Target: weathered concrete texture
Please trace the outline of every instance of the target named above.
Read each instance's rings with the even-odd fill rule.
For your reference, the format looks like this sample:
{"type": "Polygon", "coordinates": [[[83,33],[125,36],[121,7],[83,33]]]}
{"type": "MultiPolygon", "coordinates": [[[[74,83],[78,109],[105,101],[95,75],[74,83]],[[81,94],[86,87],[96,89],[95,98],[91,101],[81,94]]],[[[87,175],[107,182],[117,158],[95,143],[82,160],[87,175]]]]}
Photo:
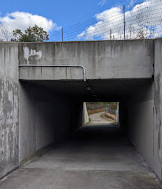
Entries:
{"type": "Polygon", "coordinates": [[[19,161],[18,154],[18,142],[19,138],[18,129],[18,80],[18,49],[17,45],[13,44],[1,44],[0,42],[0,178],[18,166],[19,161]]]}
{"type": "MultiPolygon", "coordinates": [[[[86,71],[86,75],[87,79],[105,79],[130,78],[134,79],[141,78],[151,78],[153,74],[153,40],[132,40],[130,41],[110,41],[76,42],[68,42],[60,43],[62,42],[52,43],[25,43],[19,44],[19,60],[20,64],[24,65],[28,65],[32,64],[37,65],[81,65],[85,67],[86,71]]],[[[35,80],[55,80],[78,79],[83,79],[83,70],[79,68],[39,67],[20,67],[20,79],[35,80]]]]}
{"type": "Polygon", "coordinates": [[[161,126],[162,122],[162,40],[160,39],[158,39],[154,41],[155,47],[155,58],[154,62],[155,66],[154,73],[154,88],[155,92],[154,99],[155,103],[154,114],[154,131],[153,129],[154,135],[154,166],[157,174],[162,180],[162,124],[161,126]]]}
{"type": "Polygon", "coordinates": [[[0,189],[5,189],[61,189],[112,189],[162,189],[155,176],[147,168],[144,164],[144,162],[121,133],[117,127],[99,126],[87,126],[82,129],[69,141],[67,141],[62,144],[57,146],[57,148],[53,148],[47,153],[36,158],[13,173],[0,182],[0,189]]]}

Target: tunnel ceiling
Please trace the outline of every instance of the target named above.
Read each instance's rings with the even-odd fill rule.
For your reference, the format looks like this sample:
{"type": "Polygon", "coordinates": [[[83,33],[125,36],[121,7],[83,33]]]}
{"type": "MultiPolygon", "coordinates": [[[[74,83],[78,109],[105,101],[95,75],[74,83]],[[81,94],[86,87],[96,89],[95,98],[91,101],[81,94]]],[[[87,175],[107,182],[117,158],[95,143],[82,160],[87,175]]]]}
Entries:
{"type": "Polygon", "coordinates": [[[131,79],[118,79],[114,80],[87,80],[86,82],[82,81],[75,80],[69,81],[38,81],[20,81],[29,85],[41,86],[46,89],[48,89],[54,93],[61,95],[78,100],[85,101],[120,101],[128,99],[139,94],[143,95],[152,85],[153,80],[149,79],[135,79],[137,80],[131,79]]]}

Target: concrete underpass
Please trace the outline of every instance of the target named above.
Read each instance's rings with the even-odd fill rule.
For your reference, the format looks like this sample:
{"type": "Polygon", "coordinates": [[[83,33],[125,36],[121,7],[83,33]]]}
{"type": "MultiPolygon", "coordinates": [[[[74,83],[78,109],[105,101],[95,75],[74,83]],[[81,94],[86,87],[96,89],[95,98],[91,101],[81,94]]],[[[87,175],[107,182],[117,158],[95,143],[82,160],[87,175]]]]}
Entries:
{"type": "Polygon", "coordinates": [[[2,82],[3,89],[1,91],[1,95],[6,103],[1,103],[4,113],[9,121],[5,123],[1,130],[9,135],[3,141],[2,165],[0,171],[2,179],[0,182],[0,188],[4,189],[9,188],[17,189],[24,188],[62,188],[60,189],[69,188],[88,188],[133,188],[131,189],[140,188],[161,188],[158,179],[161,179],[161,132],[160,128],[161,102],[160,67],[159,62],[161,59],[157,47],[162,46],[161,40],[141,40],[137,41],[75,42],[60,43],[24,44],[1,44],[1,55],[9,57],[2,60],[9,66],[4,67],[2,82]],[[83,102],[89,101],[104,102],[119,102],[119,125],[112,124],[105,126],[83,126],[83,102]],[[53,65],[82,65],[84,69],[81,67],[53,67],[53,65]],[[18,166],[22,166],[20,168],[5,177],[4,176],[18,166]],[[5,130],[5,124],[13,126],[11,130],[5,130]],[[12,57],[16,52],[18,56],[13,61],[12,57]],[[15,64],[16,69],[10,65],[10,61],[15,64]],[[4,150],[9,150],[8,154],[4,156],[4,150]],[[12,67],[12,72],[5,71],[12,67]],[[8,97],[6,90],[11,91],[8,97]],[[7,111],[13,107],[14,111],[7,111]]]}

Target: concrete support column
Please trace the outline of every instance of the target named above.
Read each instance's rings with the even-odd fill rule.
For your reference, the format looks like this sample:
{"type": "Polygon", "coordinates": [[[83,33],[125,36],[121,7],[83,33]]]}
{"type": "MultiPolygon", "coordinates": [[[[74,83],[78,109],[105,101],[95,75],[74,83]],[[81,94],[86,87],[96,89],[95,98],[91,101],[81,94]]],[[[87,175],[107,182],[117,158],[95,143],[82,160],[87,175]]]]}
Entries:
{"type": "Polygon", "coordinates": [[[19,124],[18,115],[19,111],[18,104],[19,100],[18,93],[18,86],[19,88],[18,79],[18,45],[14,43],[10,44],[6,43],[4,44],[0,43],[0,178],[4,176],[13,170],[17,167],[19,162],[18,153],[19,148],[18,150],[19,133],[18,135],[19,128],[19,124]]]}

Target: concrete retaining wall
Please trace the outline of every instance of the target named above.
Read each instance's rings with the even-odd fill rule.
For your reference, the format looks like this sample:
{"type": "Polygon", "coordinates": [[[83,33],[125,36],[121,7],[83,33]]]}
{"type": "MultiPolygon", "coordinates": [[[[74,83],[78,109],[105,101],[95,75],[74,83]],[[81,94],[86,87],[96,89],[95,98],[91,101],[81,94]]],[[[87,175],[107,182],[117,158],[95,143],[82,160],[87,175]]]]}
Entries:
{"type": "Polygon", "coordinates": [[[17,44],[1,44],[0,42],[0,178],[5,175],[11,171],[16,167],[19,165],[19,161],[18,152],[19,151],[18,146],[19,136],[18,132],[19,128],[18,114],[19,110],[18,105],[18,54],[18,48],[17,44]]]}

